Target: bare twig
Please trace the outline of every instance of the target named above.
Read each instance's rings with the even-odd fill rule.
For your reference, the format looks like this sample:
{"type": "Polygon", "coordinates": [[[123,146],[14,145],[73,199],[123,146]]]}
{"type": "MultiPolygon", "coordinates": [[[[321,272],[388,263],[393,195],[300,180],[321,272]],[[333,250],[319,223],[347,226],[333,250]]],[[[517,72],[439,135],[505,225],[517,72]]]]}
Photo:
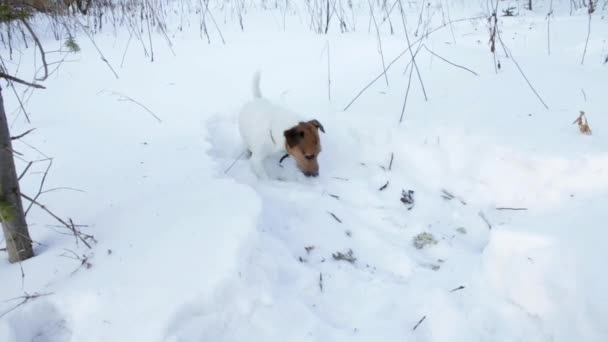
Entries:
{"type": "Polygon", "coordinates": [[[394,153],[391,152],[391,156],[388,168],[389,171],[391,171],[394,158],[394,153]]]}
{"type": "Polygon", "coordinates": [[[33,162],[31,161],[29,162],[28,163],[28,164],[24,169],[20,175],[19,174],[18,180],[21,180],[22,178],[33,164],[33,162]]]}
{"type": "Polygon", "coordinates": [[[424,316],[423,316],[413,328],[412,330],[415,331],[422,322],[426,319],[426,315],[424,316]]]}
{"type": "Polygon", "coordinates": [[[116,79],[120,79],[118,75],[107,59],[105,57],[101,50],[96,43],[90,33],[84,25],[75,17],[75,21],[78,23],[81,28],[85,33],[99,54],[101,59],[108,67],[112,72],[116,78],[116,79]]]}
{"type": "Polygon", "coordinates": [[[320,271],[319,278],[319,288],[322,293],[323,291],[323,276],[321,272],[320,271]]]}
{"type": "MultiPolygon", "coordinates": [[[[353,103],[370,87],[388,71],[401,57],[410,51],[411,46],[409,46],[399,54],[390,62],[386,65],[386,69],[378,75],[371,81],[351,100],[347,106],[345,106],[344,111],[348,110],[353,103]]],[[[425,36],[418,39],[411,44],[419,43],[425,38],[451,24],[468,21],[477,20],[484,18],[482,15],[477,17],[473,17],[457,19],[441,25],[429,31],[425,36]]]]}
{"type": "Polygon", "coordinates": [[[551,45],[550,28],[550,24],[553,13],[553,0],[550,1],[549,11],[546,18],[547,18],[547,47],[548,55],[552,54],[551,53],[551,45]]]}
{"type": "MultiPolygon", "coordinates": [[[[405,35],[408,46],[412,61],[413,64],[417,74],[425,100],[426,101],[428,101],[428,99],[425,87],[423,82],[421,76],[417,63],[415,59],[416,56],[414,54],[412,49],[411,48],[412,45],[409,36],[405,20],[405,13],[403,9],[401,0],[399,0],[399,4],[402,20],[405,35]]],[[[408,89],[409,87],[409,80],[408,82],[408,89]]]]}
{"type": "Polygon", "coordinates": [[[461,197],[457,196],[456,196],[450,192],[444,189],[441,189],[442,195],[443,198],[447,200],[451,200],[455,198],[459,200],[463,205],[467,205],[466,201],[464,201],[461,197]]]}
{"type": "Polygon", "coordinates": [[[587,35],[586,37],[584,49],[581,61],[581,65],[585,64],[584,63],[587,50],[591,32],[591,24],[592,14],[594,10],[593,4],[593,0],[589,0],[588,15],[588,20],[587,35]]]}
{"type": "MultiPolygon", "coordinates": [[[[44,172],[40,182],[38,191],[36,195],[34,196],[34,200],[37,200],[41,194],[43,190],[44,184],[45,182],[51,167],[52,167],[53,160],[52,159],[48,159],[48,164],[46,169],[44,172]]],[[[27,216],[29,212],[33,205],[33,201],[25,211],[23,215],[27,216]]]]}
{"type": "Polygon", "coordinates": [[[475,75],[475,76],[479,76],[478,73],[468,68],[454,63],[448,60],[432,51],[424,44],[423,45],[423,46],[429,53],[447,63],[453,66],[467,71],[475,75]]]}
{"type": "Polygon", "coordinates": [[[0,72],[0,78],[3,78],[16,83],[39,89],[44,89],[46,88],[42,85],[25,81],[16,77],[7,74],[3,72],[0,72]]]}
{"type": "Polygon", "coordinates": [[[411,88],[411,83],[413,72],[413,65],[410,69],[408,80],[408,81],[405,94],[403,104],[399,121],[400,124],[403,120],[408,99],[410,90],[411,88]]]}
{"type": "Polygon", "coordinates": [[[30,133],[35,130],[35,128],[31,128],[33,129],[30,129],[23,133],[16,136],[12,136],[11,139],[11,140],[15,140],[20,139],[29,134],[30,133]]]}
{"type": "Polygon", "coordinates": [[[77,254],[77,253],[73,251],[68,249],[64,249],[65,251],[69,253],[70,254],[63,254],[60,256],[65,257],[71,259],[76,260],[80,262],[79,266],[73,271],[71,273],[72,275],[77,272],[80,268],[85,267],[83,268],[90,269],[93,265],[89,262],[89,258],[85,253],[81,256],[77,254]]]}
{"type": "Polygon", "coordinates": [[[337,222],[342,223],[342,222],[334,213],[330,212],[328,212],[337,222]]]}
{"type": "Polygon", "coordinates": [[[134,103],[143,109],[156,119],[159,123],[162,123],[162,120],[153,112],[147,107],[143,104],[136,100],[128,96],[121,93],[110,91],[112,92],[107,92],[111,95],[117,96],[118,97],[118,101],[125,102],[125,101],[134,103]]]}
{"type": "Polygon", "coordinates": [[[483,212],[480,211],[478,214],[487,225],[490,230],[492,229],[492,225],[491,224],[486,217],[483,212]]]}
{"type": "Polygon", "coordinates": [[[377,190],[381,191],[385,190],[388,186],[389,185],[389,181],[388,181],[377,190]]]}
{"type": "Polygon", "coordinates": [[[376,35],[378,44],[379,52],[381,59],[385,81],[387,86],[389,85],[388,77],[386,73],[386,69],[387,69],[385,62],[384,54],[382,46],[382,42],[378,25],[373,11],[373,7],[371,1],[372,0],[368,0],[368,2],[370,10],[370,14],[372,18],[376,31],[376,35]]]}
{"type": "Polygon", "coordinates": [[[21,192],[21,196],[30,202],[34,204],[46,212],[52,217],[59,222],[65,227],[71,230],[76,239],[82,242],[90,249],[93,247],[86,241],[91,240],[95,243],[95,238],[91,235],[85,234],[79,231],[74,224],[70,218],[70,223],[68,223],[55,214],[44,205],[38,202],[32,198],[22,193],[21,192]]]}
{"type": "Polygon", "coordinates": [[[48,64],[46,60],[46,54],[38,37],[32,28],[29,24],[26,19],[22,19],[20,20],[23,25],[27,29],[39,50],[41,55],[41,59],[43,64],[44,73],[43,77],[38,78],[37,76],[35,80],[41,81],[45,81],[48,77],[49,73],[48,72],[48,64]]]}
{"type": "Polygon", "coordinates": [[[29,301],[34,300],[40,297],[52,295],[54,293],[35,293],[31,294],[25,293],[24,295],[19,297],[8,300],[9,301],[6,302],[20,299],[22,301],[7,311],[1,314],[0,313],[0,318],[2,318],[8,314],[15,310],[21,306],[27,304],[29,301]]]}
{"type": "Polygon", "coordinates": [[[502,46],[510,57],[510,58],[516,66],[520,73],[523,77],[530,88],[534,93],[536,96],[546,109],[550,109],[549,108],[540,95],[536,90],[527,77],[519,65],[519,64],[512,54],[508,49],[506,45],[503,41],[501,37],[500,33],[498,33],[499,40],[502,46]]]}
{"type": "Polygon", "coordinates": [[[449,292],[454,292],[465,289],[465,286],[460,286],[458,287],[453,289],[449,292]]]}
{"type": "Polygon", "coordinates": [[[501,210],[518,211],[525,211],[529,209],[527,208],[519,207],[521,208],[515,207],[497,207],[496,210],[501,210]]]}

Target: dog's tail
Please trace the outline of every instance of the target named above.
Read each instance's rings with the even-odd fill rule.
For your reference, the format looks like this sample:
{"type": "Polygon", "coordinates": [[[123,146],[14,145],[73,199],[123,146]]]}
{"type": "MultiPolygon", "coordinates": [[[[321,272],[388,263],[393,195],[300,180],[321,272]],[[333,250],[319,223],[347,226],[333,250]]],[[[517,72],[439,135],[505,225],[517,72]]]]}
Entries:
{"type": "Polygon", "coordinates": [[[252,92],[254,97],[257,98],[261,98],[262,96],[260,85],[261,74],[259,70],[254,73],[254,74],[252,82],[252,92]]]}

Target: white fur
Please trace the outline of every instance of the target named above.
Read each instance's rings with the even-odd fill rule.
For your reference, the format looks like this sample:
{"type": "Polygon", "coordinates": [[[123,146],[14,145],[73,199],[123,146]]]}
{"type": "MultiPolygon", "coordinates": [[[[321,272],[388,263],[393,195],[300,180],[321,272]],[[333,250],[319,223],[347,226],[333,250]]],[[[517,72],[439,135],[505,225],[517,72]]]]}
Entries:
{"type": "Polygon", "coordinates": [[[273,103],[263,97],[260,88],[260,73],[256,72],[253,78],[252,89],[254,98],[242,107],[239,117],[239,126],[240,134],[247,148],[252,154],[250,160],[253,171],[260,178],[269,178],[262,163],[266,157],[277,153],[286,151],[284,132],[285,131],[297,125],[302,121],[299,115],[287,109],[273,103]]]}

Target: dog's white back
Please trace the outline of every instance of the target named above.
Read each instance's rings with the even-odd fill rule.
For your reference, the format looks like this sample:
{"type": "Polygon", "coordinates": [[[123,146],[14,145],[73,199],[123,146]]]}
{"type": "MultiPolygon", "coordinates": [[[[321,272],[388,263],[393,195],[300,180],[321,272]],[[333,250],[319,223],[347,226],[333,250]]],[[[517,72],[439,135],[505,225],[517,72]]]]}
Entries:
{"type": "Polygon", "coordinates": [[[284,131],[298,124],[301,120],[297,114],[287,109],[273,103],[262,97],[260,86],[260,74],[258,71],[254,76],[252,86],[252,90],[254,98],[242,107],[239,117],[239,126],[240,134],[246,146],[251,153],[251,163],[254,171],[259,178],[267,178],[267,174],[263,167],[262,163],[265,158],[272,154],[285,151],[285,142],[284,131]]]}

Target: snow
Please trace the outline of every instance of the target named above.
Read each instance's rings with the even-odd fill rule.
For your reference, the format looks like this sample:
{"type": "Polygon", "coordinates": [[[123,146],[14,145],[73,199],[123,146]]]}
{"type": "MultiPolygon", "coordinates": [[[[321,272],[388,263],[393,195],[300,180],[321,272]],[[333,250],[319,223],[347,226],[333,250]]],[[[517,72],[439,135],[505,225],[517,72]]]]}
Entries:
{"type": "MultiPolygon", "coordinates": [[[[406,53],[388,72],[389,87],[382,76],[345,112],[344,108],[363,87],[383,70],[373,27],[368,34],[366,10],[358,14],[356,33],[319,35],[308,30],[306,10],[286,14],[284,31],[282,13],[252,8],[245,16],[245,33],[234,19],[219,20],[226,45],[212,29],[212,44],[199,37],[197,17],[181,33],[171,24],[174,57],[162,36],[153,36],[155,61],[150,63],[135,40],[120,65],[130,35],[125,31],[99,33],[94,39],[120,76],[116,80],[84,35],[77,40],[83,50],[62,66],[26,104],[33,123],[27,125],[11,92],[3,91],[14,134],[33,127],[38,129],[14,145],[26,161],[54,157],[45,188],[72,187],[86,192],[64,190],[45,193],[40,199],[62,217],[71,218],[98,241],[91,250],[77,242],[37,207],[27,214],[37,257],[13,266],[0,253],[0,342],[45,341],[379,341],[607,341],[608,279],[604,271],[608,190],[608,105],[605,92],[608,69],[599,59],[605,55],[606,18],[595,16],[585,64],[580,65],[588,19],[583,11],[569,15],[567,2],[560,2],[551,23],[551,56],[547,54],[545,8],[500,21],[502,39],[550,109],[545,109],[501,47],[497,50],[502,69],[495,73],[485,20],[454,23],[455,42],[448,27],[430,35],[424,44],[435,53],[477,72],[479,76],[448,64],[422,49],[416,60],[429,98],[426,102],[415,72],[402,124],[398,124],[408,79],[406,53]],[[244,157],[233,163],[243,150],[237,124],[238,109],[251,98],[251,78],[256,69],[262,69],[262,93],[271,100],[320,120],[327,133],[321,136],[320,177],[305,178],[290,157],[278,166],[279,153],[265,161],[271,180],[257,181],[244,157]],[[572,123],[580,110],[586,111],[593,135],[582,135],[572,123]],[[416,248],[413,240],[421,233],[431,234],[438,243],[416,248]],[[400,200],[402,191],[414,190],[412,210],[400,200]],[[354,262],[333,259],[333,253],[353,251],[354,262]],[[331,65],[331,101],[327,89],[327,46],[331,65]],[[24,294],[43,294],[14,309],[24,294]],[[87,258],[90,267],[81,266],[70,251],[87,258]],[[158,121],[133,100],[144,105],[162,120],[158,121]],[[528,210],[496,210],[504,206],[528,210]],[[443,189],[456,197],[442,198],[443,189]]],[[[406,47],[399,17],[394,17],[395,36],[383,24],[382,47],[387,64],[406,47]]],[[[36,163],[22,182],[23,193],[36,194],[46,163],[36,163]]],[[[452,3],[451,19],[485,14],[485,7],[452,3]]],[[[24,50],[23,61],[33,59],[32,48],[24,50]]],[[[420,10],[410,9],[412,26],[420,10]]],[[[44,41],[51,46],[58,44],[49,36],[44,41]]],[[[18,161],[20,171],[28,164],[18,161]]]]}

